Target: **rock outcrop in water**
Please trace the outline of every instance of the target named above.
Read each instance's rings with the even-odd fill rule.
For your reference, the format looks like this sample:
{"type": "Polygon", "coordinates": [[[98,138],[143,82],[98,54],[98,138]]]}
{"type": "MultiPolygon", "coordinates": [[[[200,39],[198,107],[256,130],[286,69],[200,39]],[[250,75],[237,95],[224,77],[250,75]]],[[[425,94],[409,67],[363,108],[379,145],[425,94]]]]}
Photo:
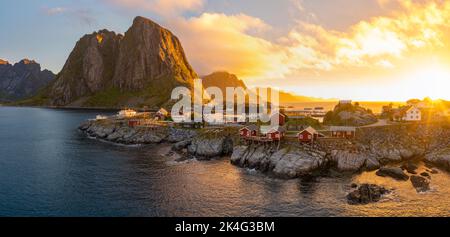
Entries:
{"type": "Polygon", "coordinates": [[[0,101],[14,101],[24,99],[35,95],[55,78],[55,76],[50,70],[41,70],[41,65],[32,60],[24,59],[13,65],[4,60],[0,59],[0,101]]]}
{"type": "Polygon", "coordinates": [[[445,170],[450,171],[450,148],[445,148],[445,149],[434,151],[430,153],[425,156],[425,160],[444,169],[447,169],[445,170]]]}
{"type": "Polygon", "coordinates": [[[379,169],[378,174],[384,177],[391,177],[401,180],[408,180],[409,176],[405,174],[401,168],[394,168],[382,167],[388,164],[407,162],[404,167],[411,175],[416,172],[413,165],[409,165],[411,160],[426,157],[426,161],[447,169],[449,168],[450,153],[446,148],[450,143],[450,129],[442,124],[425,125],[421,124],[410,124],[397,126],[360,128],[358,132],[357,139],[352,141],[344,140],[318,140],[314,147],[302,146],[292,144],[278,152],[269,150],[263,146],[235,147],[231,162],[236,165],[242,167],[255,168],[264,172],[274,173],[278,176],[294,178],[315,170],[324,168],[331,168],[343,172],[349,172],[370,171],[379,169]],[[280,153],[286,153],[280,161],[273,157],[279,157],[280,153]],[[320,156],[311,158],[310,154],[320,154],[320,156]],[[314,158],[319,158],[319,162],[314,158]]]}
{"type": "Polygon", "coordinates": [[[363,184],[356,190],[355,190],[347,195],[348,204],[355,205],[367,204],[380,201],[383,195],[390,193],[390,190],[388,190],[384,188],[374,184],[363,184]]]}
{"type": "Polygon", "coordinates": [[[430,188],[430,181],[427,179],[423,177],[414,175],[415,176],[411,176],[411,182],[414,187],[415,188],[417,192],[425,192],[429,190],[430,188]]]}
{"type": "Polygon", "coordinates": [[[173,151],[181,151],[185,148],[190,158],[205,159],[209,159],[231,154],[233,150],[234,142],[232,138],[226,135],[213,138],[208,137],[204,134],[200,134],[196,131],[188,129],[169,127],[159,127],[158,129],[142,127],[130,127],[120,122],[112,122],[108,120],[101,120],[97,121],[93,120],[91,121],[87,121],[80,125],[79,129],[90,136],[106,141],[122,144],[130,145],[137,144],[156,144],[164,142],[173,143],[173,151]]]}
{"type": "Polygon", "coordinates": [[[315,171],[320,170],[323,166],[327,164],[326,157],[325,158],[326,153],[312,150],[308,151],[301,149],[292,147],[288,148],[284,148],[278,151],[270,150],[262,146],[239,146],[235,148],[231,157],[231,163],[243,167],[259,170],[265,172],[269,172],[277,177],[284,178],[293,178],[300,177],[304,175],[308,175],[315,171]]]}
{"type": "Polygon", "coordinates": [[[390,177],[400,181],[407,181],[409,178],[409,176],[405,174],[401,168],[393,167],[381,167],[376,173],[376,175],[383,177],[390,177]]]}

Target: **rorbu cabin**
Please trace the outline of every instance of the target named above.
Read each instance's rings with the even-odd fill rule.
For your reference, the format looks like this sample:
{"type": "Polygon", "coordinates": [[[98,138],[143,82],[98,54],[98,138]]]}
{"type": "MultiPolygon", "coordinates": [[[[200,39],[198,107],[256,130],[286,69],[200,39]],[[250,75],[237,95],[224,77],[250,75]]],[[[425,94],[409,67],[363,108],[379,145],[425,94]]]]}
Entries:
{"type": "Polygon", "coordinates": [[[271,120],[274,116],[278,116],[278,125],[280,126],[284,126],[286,123],[286,115],[282,114],[284,113],[276,112],[278,113],[273,113],[271,116],[271,120]]]}
{"type": "Polygon", "coordinates": [[[337,138],[341,138],[352,139],[356,137],[356,127],[340,126],[331,126],[330,129],[331,133],[331,137],[337,138]]]}
{"type": "Polygon", "coordinates": [[[254,137],[258,135],[258,126],[251,124],[253,125],[250,125],[240,129],[239,132],[241,137],[246,137],[246,138],[250,137],[254,137]]]}
{"type": "Polygon", "coordinates": [[[315,129],[310,126],[300,131],[297,135],[298,141],[301,143],[313,143],[320,135],[315,129]]]}
{"type": "Polygon", "coordinates": [[[284,138],[285,134],[285,129],[283,127],[277,126],[276,127],[270,128],[266,133],[266,137],[274,141],[278,141],[284,138]]]}
{"type": "Polygon", "coordinates": [[[131,127],[135,127],[140,125],[140,121],[138,120],[129,120],[128,122],[128,126],[131,127]]]}

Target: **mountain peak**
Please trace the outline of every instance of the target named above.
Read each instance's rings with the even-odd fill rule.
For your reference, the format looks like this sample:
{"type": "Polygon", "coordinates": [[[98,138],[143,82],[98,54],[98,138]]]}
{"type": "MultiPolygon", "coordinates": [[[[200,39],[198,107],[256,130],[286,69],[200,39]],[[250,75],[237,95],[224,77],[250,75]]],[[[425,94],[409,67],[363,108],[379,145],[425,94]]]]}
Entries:
{"type": "Polygon", "coordinates": [[[58,77],[49,90],[49,103],[53,105],[68,106],[124,107],[158,106],[170,101],[171,90],[177,86],[184,86],[191,87],[197,75],[188,62],[178,38],[166,29],[149,19],[139,16],[134,19],[131,27],[122,35],[106,30],[102,30],[85,35],[79,40],[71,53],[58,77]]]}
{"type": "Polygon", "coordinates": [[[26,59],[23,59],[18,63],[21,64],[27,65],[32,64],[37,64],[36,61],[25,58],[26,59]]]}
{"type": "Polygon", "coordinates": [[[136,16],[133,21],[133,25],[146,24],[153,25],[161,27],[160,25],[150,19],[140,16],[136,16]]]}
{"type": "Polygon", "coordinates": [[[244,82],[241,80],[235,75],[225,71],[216,71],[209,75],[205,76],[204,75],[202,79],[203,81],[203,85],[205,88],[213,86],[218,87],[224,91],[225,91],[226,87],[241,87],[245,89],[247,88],[244,82]]]}
{"type": "Polygon", "coordinates": [[[1,59],[0,60],[0,65],[5,65],[9,64],[9,62],[5,60],[1,59]]]}

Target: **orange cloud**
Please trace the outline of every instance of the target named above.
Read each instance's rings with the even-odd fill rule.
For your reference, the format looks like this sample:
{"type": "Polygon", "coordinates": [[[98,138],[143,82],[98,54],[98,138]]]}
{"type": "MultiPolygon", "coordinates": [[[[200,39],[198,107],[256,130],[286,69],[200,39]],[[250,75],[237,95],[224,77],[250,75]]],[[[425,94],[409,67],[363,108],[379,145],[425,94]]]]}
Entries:
{"type": "Polygon", "coordinates": [[[196,69],[203,74],[218,70],[228,70],[242,77],[265,76],[279,77],[284,75],[288,71],[287,67],[283,66],[288,56],[282,47],[258,36],[258,35],[271,29],[270,27],[260,19],[242,14],[229,16],[224,14],[212,13],[205,13],[198,17],[194,17],[187,19],[179,18],[168,23],[176,33],[180,37],[189,58],[196,69]]]}
{"type": "Polygon", "coordinates": [[[200,16],[187,19],[180,18],[171,21],[170,25],[177,32],[186,48],[188,54],[196,69],[202,73],[206,73],[216,70],[229,70],[245,78],[278,78],[297,73],[311,71],[315,73],[323,71],[340,70],[344,68],[394,69],[410,57],[420,55],[427,52],[439,52],[444,48],[448,48],[449,39],[450,1],[427,1],[383,0],[381,4],[388,4],[393,1],[401,5],[401,10],[396,10],[388,16],[376,17],[366,21],[362,21],[352,26],[346,31],[334,31],[326,29],[319,25],[301,22],[285,36],[274,42],[263,38],[258,32],[270,32],[270,27],[260,19],[242,14],[238,15],[227,15],[215,13],[205,13],[200,16]]]}

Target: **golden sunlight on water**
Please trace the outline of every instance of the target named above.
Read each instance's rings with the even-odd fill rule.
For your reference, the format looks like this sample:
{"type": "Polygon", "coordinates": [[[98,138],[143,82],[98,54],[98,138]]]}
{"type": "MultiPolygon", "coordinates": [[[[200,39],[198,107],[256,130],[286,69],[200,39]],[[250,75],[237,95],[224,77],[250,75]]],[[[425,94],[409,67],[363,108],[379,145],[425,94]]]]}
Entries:
{"type": "MultiPolygon", "coordinates": [[[[391,178],[378,177],[374,172],[365,172],[353,178],[353,182],[360,184],[367,183],[376,184],[394,191],[390,194],[386,195],[380,202],[367,205],[355,206],[347,206],[346,211],[343,215],[372,216],[450,216],[450,198],[450,187],[448,182],[450,175],[446,172],[440,170],[438,174],[431,174],[431,178],[430,191],[423,193],[417,193],[412,185],[411,181],[397,181],[391,178]]],[[[427,170],[423,163],[421,163],[417,172],[419,174],[427,170]]]]}

